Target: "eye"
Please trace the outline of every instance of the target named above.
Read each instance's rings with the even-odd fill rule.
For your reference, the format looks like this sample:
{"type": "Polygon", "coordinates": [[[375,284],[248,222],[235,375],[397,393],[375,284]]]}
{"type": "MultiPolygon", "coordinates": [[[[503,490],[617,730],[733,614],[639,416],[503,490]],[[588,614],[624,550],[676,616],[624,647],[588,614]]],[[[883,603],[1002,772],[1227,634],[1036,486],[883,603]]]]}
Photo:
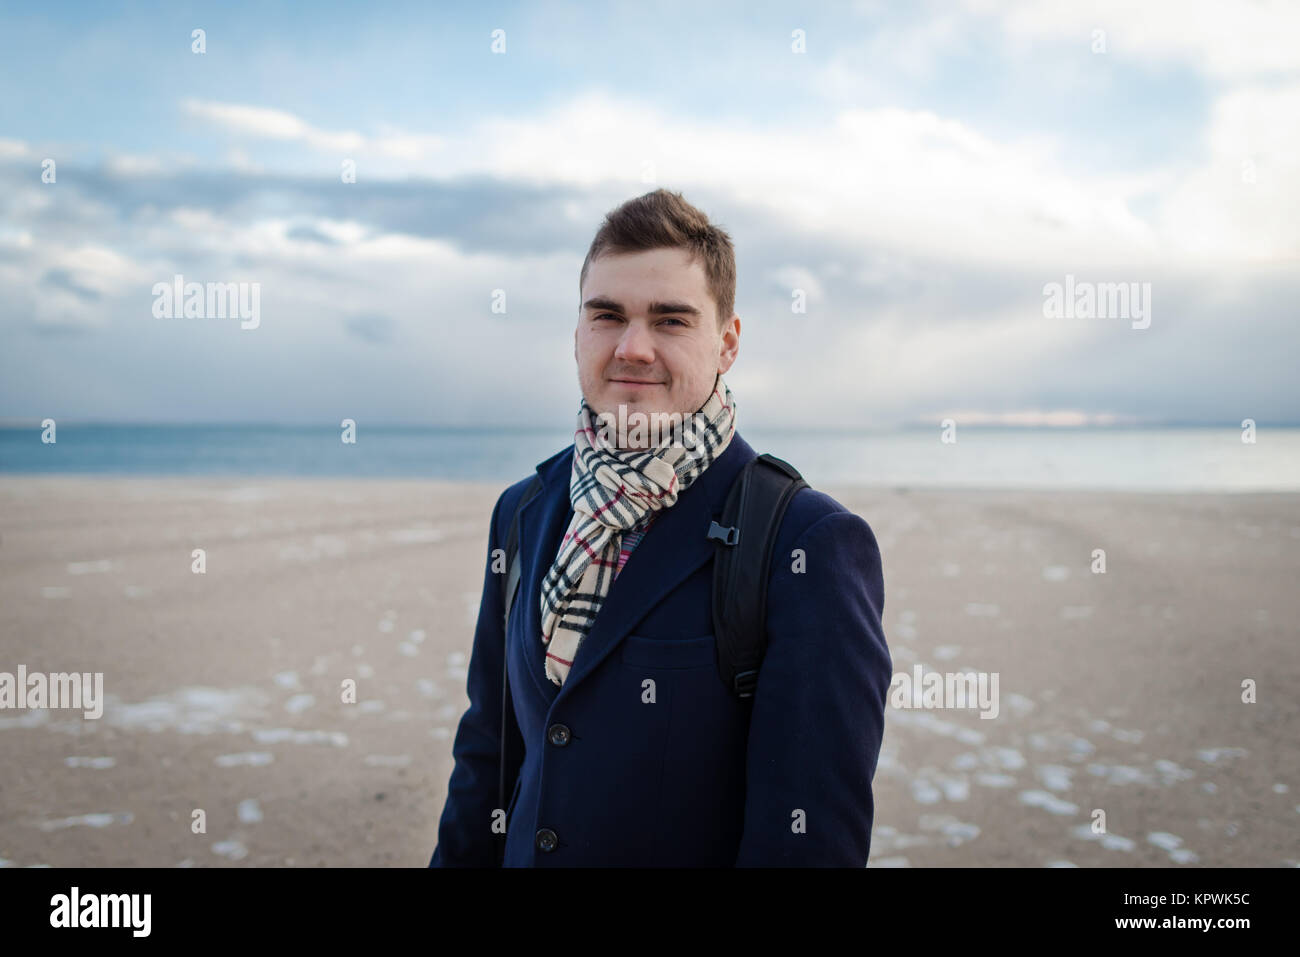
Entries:
{"type": "Polygon", "coordinates": [[[594,315],[593,319],[598,320],[605,318],[610,318],[617,319],[622,318],[615,314],[605,313],[594,315]]]}
{"type": "Polygon", "coordinates": [[[687,325],[681,319],[670,317],[664,320],[666,322],[674,322],[681,326],[687,325]]]}

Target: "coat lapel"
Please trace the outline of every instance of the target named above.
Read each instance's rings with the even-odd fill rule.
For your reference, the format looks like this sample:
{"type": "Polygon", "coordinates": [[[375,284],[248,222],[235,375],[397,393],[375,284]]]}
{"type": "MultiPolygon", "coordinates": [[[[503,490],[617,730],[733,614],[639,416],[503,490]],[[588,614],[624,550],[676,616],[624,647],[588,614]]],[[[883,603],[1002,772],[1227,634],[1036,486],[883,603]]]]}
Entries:
{"type": "Polygon", "coordinates": [[[757,454],[737,431],[727,448],[671,506],[658,516],[614,582],[587,637],[582,642],[562,689],[546,678],[540,627],[540,585],[558,550],[560,540],[572,515],[569,492],[572,446],[538,466],[544,484],[541,492],[520,512],[521,582],[526,584],[527,609],[525,642],[529,673],[548,703],[579,685],[650,610],[713,555],[717,545],[706,537],[711,521],[720,516],[728,490],[741,468],[757,454]]]}

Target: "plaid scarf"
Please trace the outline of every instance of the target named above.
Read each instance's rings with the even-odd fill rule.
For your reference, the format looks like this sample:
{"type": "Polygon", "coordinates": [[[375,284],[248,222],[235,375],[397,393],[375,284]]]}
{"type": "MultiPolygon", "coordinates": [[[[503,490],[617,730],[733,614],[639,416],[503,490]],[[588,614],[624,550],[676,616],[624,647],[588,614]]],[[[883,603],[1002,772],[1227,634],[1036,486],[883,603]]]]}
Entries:
{"type": "Polygon", "coordinates": [[[570,497],[574,512],[556,558],[541,587],[541,619],[547,678],[562,686],[613,582],[624,534],[643,525],[659,511],[671,507],[728,445],[735,431],[737,403],[719,373],[712,393],[695,416],[687,416],[680,434],[668,433],[656,447],[647,450],[621,449],[612,444],[608,428],[600,428],[598,418],[584,399],[579,410],[570,483],[570,497]]]}

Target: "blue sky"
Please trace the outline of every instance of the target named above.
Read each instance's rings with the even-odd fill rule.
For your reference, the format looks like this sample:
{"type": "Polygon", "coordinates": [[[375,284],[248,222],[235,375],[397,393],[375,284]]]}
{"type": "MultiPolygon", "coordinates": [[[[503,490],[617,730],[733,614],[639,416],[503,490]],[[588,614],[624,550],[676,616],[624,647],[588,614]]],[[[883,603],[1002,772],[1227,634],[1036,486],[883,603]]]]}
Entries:
{"type": "Polygon", "coordinates": [[[1284,5],[1169,3],[998,4],[972,0],[943,4],[488,4],[446,13],[427,4],[68,4],[4,11],[0,34],[0,419],[315,422],[350,416],[391,423],[543,425],[572,417],[579,397],[571,352],[578,268],[603,212],[658,185],[681,191],[730,231],[737,246],[742,353],[728,379],[747,413],[778,427],[817,417],[835,426],[883,426],[955,415],[970,421],[1300,421],[1295,381],[1300,57],[1292,50],[1298,12],[1284,5]],[[152,287],[179,272],[194,281],[260,283],[262,318],[258,329],[151,316],[152,287]],[[1083,281],[1151,283],[1151,326],[1137,330],[1121,318],[1047,319],[1042,288],[1071,274],[1083,281]],[[487,308],[497,287],[510,297],[505,317],[487,308]],[[791,315],[791,290],[807,292],[808,314],[791,315]],[[357,182],[340,182],[342,160],[356,162],[357,182]],[[43,160],[56,160],[57,182],[41,182],[43,160]],[[193,29],[205,30],[206,53],[191,52],[193,29]],[[505,54],[490,50],[496,29],[505,30],[505,54]]]}

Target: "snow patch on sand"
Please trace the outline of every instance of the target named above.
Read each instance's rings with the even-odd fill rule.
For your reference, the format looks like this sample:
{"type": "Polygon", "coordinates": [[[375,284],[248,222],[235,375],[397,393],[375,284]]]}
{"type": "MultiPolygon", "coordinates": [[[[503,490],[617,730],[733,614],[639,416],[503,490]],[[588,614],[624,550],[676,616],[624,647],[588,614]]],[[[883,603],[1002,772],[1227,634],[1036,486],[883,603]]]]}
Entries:
{"type": "Polygon", "coordinates": [[[1076,814],[1078,810],[1078,806],[1046,791],[1038,790],[1020,792],[1019,799],[1022,804],[1046,810],[1050,813],[1065,816],[1076,814]]]}
{"type": "Polygon", "coordinates": [[[116,763],[114,757],[87,757],[74,756],[65,758],[65,765],[69,767],[86,767],[96,769],[104,769],[114,767],[116,763]]]}
{"type": "Polygon", "coordinates": [[[100,828],[108,827],[113,824],[129,824],[133,819],[133,815],[128,812],[120,813],[91,813],[42,822],[38,825],[42,831],[49,831],[78,826],[86,826],[100,828]]]}
{"type": "Polygon", "coordinates": [[[273,762],[274,756],[268,752],[243,752],[216,756],[214,760],[217,765],[223,767],[246,766],[263,766],[273,762]]]}

